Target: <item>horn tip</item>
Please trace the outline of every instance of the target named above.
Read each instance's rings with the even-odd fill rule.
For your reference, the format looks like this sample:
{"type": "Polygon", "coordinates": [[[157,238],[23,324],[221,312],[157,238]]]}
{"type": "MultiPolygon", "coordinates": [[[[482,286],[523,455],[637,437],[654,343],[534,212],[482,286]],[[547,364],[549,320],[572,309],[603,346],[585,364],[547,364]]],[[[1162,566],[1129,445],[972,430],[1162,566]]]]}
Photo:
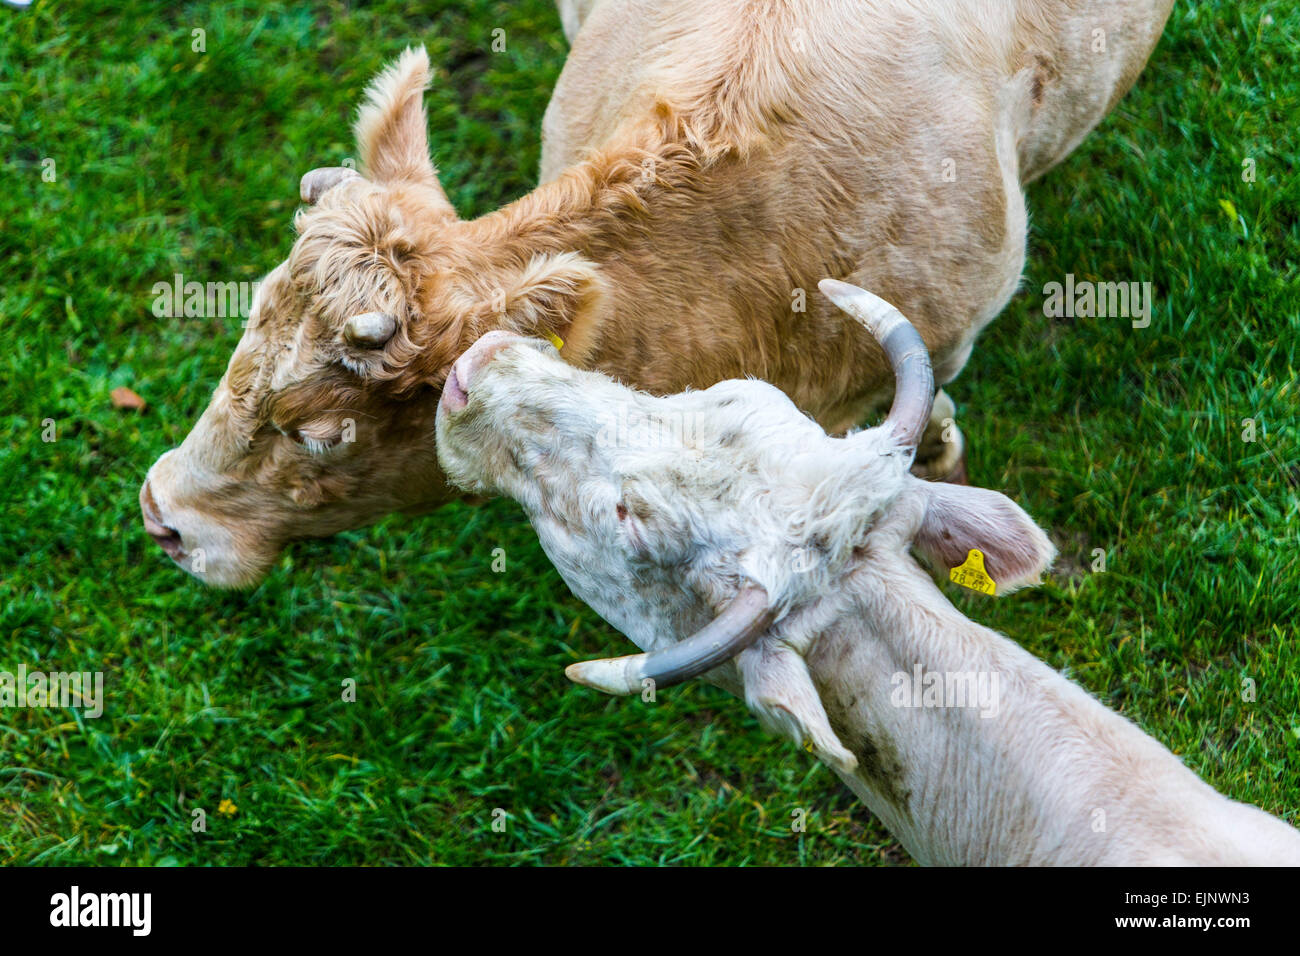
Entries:
{"type": "Polygon", "coordinates": [[[578,662],[568,665],[565,669],[565,676],[573,682],[615,696],[626,696],[634,694],[639,690],[639,686],[633,686],[629,680],[624,659],[603,659],[578,662]]]}
{"type": "Polygon", "coordinates": [[[818,286],[821,292],[839,306],[847,311],[856,311],[867,310],[869,315],[884,315],[899,311],[893,304],[865,288],[840,280],[828,278],[819,281],[818,286]]]}
{"type": "Polygon", "coordinates": [[[818,288],[825,295],[833,300],[838,297],[849,296],[859,291],[857,287],[838,279],[826,278],[818,281],[818,288]]]}

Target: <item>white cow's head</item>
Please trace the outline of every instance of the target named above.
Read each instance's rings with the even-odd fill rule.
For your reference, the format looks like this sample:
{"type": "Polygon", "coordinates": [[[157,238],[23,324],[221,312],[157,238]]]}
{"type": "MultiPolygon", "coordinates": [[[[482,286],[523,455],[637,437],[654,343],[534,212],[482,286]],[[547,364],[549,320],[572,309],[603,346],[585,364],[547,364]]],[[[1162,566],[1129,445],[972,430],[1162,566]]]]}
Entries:
{"type": "MultiPolygon", "coordinates": [[[[603,375],[567,366],[547,342],[499,332],[482,337],[454,366],[437,411],[437,448],[448,478],[471,491],[512,496],[523,505],[549,557],[576,594],[651,655],[571,666],[572,678],[614,693],[634,693],[648,677],[661,686],[710,670],[745,647],[784,616],[842,593],[855,569],[870,561],[912,561],[912,546],[941,568],[959,567],[978,548],[999,595],[1036,580],[1053,553],[1047,538],[1018,506],[996,491],[922,482],[908,472],[935,393],[926,350],[914,328],[891,306],[861,289],[828,279],[822,290],[869,328],[889,355],[898,377],[894,405],[884,424],[843,438],[830,437],[775,387],[757,380],[725,381],[706,390],[659,398],[629,389],[603,375]],[[875,533],[888,522],[889,536],[875,533]]],[[[736,690],[735,678],[724,667],[709,677],[736,690]]]]}

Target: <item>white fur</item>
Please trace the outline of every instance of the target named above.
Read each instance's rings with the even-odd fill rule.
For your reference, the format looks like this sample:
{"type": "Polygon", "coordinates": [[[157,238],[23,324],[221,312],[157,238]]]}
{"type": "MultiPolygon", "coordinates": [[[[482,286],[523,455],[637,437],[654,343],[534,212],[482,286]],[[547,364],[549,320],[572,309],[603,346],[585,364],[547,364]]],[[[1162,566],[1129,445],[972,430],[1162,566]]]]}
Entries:
{"type": "Polygon", "coordinates": [[[1227,799],[1202,782],[1163,746],[1003,636],[968,620],[948,601],[911,554],[912,545],[932,555],[978,547],[1010,576],[998,593],[1034,580],[1051,559],[1052,546],[1020,508],[996,492],[923,483],[907,473],[908,458],[883,428],[832,439],[774,387],[758,381],[726,381],[706,390],[657,399],[562,362],[550,344],[522,338],[499,348],[468,385],[468,405],[459,411],[438,410],[439,460],[452,480],[471,490],[509,495],[522,503],[547,553],[574,593],[645,651],[682,639],[712,619],[748,578],[766,588],[781,616],[757,644],[707,678],[743,698],[766,726],[810,748],[837,771],[918,859],[927,863],[1043,864],[1300,863],[1300,832],[1259,810],[1227,799]],[[900,706],[898,676],[919,667],[926,673],[985,676],[1000,694],[995,707],[900,706]]]}

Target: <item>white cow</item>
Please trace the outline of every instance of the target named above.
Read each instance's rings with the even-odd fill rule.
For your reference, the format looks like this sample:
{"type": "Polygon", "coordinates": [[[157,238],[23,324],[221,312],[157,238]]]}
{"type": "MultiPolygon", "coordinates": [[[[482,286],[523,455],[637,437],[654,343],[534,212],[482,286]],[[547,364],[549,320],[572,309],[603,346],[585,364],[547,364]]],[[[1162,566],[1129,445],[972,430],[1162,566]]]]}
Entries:
{"type": "Polygon", "coordinates": [[[839,774],[919,861],[940,864],[1300,864],[1300,832],[1258,809],[1220,796],[1157,741],[1002,635],[969,620],[947,600],[912,552],[998,596],[1035,581],[1054,555],[1047,537],[1017,505],[996,491],[923,482],[908,472],[934,396],[928,356],[911,324],[884,301],[845,283],[827,281],[822,291],[867,326],[889,357],[898,379],[894,405],[883,425],[842,438],[830,437],[775,387],[756,380],[727,380],[703,391],[656,398],[563,362],[549,343],[501,332],[488,333],[458,360],[443,393],[437,418],[438,457],[451,479],[470,491],[511,496],[523,505],[548,555],[574,592],[649,654],[572,665],[570,678],[611,693],[637,693],[648,680],[661,687],[700,674],[744,699],[765,725],[810,748],[839,774]]]}

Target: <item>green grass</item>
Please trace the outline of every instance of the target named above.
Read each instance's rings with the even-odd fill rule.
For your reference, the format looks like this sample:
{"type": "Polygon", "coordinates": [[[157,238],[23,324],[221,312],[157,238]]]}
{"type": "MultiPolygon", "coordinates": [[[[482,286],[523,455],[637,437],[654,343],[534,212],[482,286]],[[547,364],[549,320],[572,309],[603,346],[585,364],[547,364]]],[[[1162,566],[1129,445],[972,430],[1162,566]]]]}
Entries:
{"type": "MultiPolygon", "coordinates": [[[[880,864],[908,859],[887,834],[811,757],[762,733],[740,703],[702,684],[672,690],[651,707],[575,690],[561,673],[574,656],[625,650],[627,643],[566,592],[514,503],[459,507],[291,548],[263,586],[247,594],[210,592],[175,570],[140,531],[135,492],[149,463],[180,440],[203,407],[239,335],[238,320],[155,320],[149,289],[177,272],[217,280],[258,278],[287,254],[300,173],[350,156],[349,121],[365,82],[408,42],[425,41],[439,72],[428,100],[434,155],[461,215],[478,215],[528,190],[536,175],[541,114],[566,52],[555,13],[543,1],[487,3],[64,3],[42,0],[26,12],[0,7],[0,414],[6,439],[0,446],[0,668],[104,670],[108,711],[97,721],[63,710],[0,710],[0,862],[135,864],[498,863],[880,864]],[[127,384],[150,402],[144,414],[113,410],[108,393],[127,384]],[[793,809],[809,811],[807,833],[790,832],[793,809]],[[356,704],[339,699],[345,678],[358,681],[356,704]],[[191,832],[193,809],[206,809],[208,832],[191,832]],[[504,833],[491,828],[495,807],[511,814],[504,833]],[[489,52],[496,27],[506,30],[506,52],[489,52]],[[508,556],[504,575],[489,570],[496,547],[508,556]],[[190,50],[196,28],[206,30],[206,53],[190,50]],[[43,420],[56,421],[57,441],[41,441],[43,420]],[[56,181],[42,180],[43,159],[55,159],[56,181]]],[[[1289,3],[1180,3],[1140,84],[1072,157],[1029,191],[1033,227],[1025,290],[985,335],[953,392],[972,448],[972,479],[1016,497],[1057,539],[1063,558],[1046,587],[998,602],[953,593],[956,601],[1136,720],[1221,791],[1295,820],[1300,789],[1297,357],[1300,323],[1297,131],[1300,126],[1300,10],[1289,3]],[[1147,330],[1118,319],[1045,319],[1039,289],[1064,278],[1154,281],[1157,310],[1147,330]],[[1259,442],[1241,441],[1243,418],[1256,420],[1259,442]],[[1106,573],[1091,571],[1093,548],[1106,549],[1106,573]],[[1240,178],[1245,157],[1256,159],[1256,182],[1240,178]],[[1256,682],[1256,700],[1242,701],[1243,678],[1256,682]]]]}

